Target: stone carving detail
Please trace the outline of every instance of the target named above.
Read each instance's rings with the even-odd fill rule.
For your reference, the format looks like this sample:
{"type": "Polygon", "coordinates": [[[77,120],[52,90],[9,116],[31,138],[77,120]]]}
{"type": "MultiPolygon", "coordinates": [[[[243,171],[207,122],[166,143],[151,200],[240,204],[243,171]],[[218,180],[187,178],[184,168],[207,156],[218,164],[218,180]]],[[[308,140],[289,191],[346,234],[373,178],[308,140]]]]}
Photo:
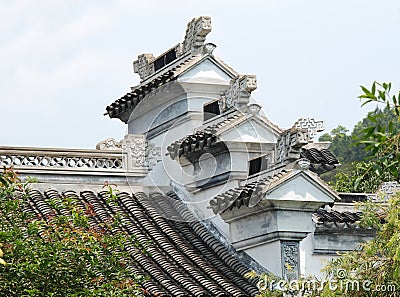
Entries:
{"type": "Polygon", "coordinates": [[[397,181],[393,181],[391,182],[385,182],[381,185],[381,189],[380,190],[385,193],[385,194],[390,195],[394,194],[395,192],[400,190],[400,185],[397,181]]]}
{"type": "Polygon", "coordinates": [[[231,81],[230,86],[225,95],[225,108],[235,107],[239,107],[242,105],[249,103],[249,99],[252,91],[254,91],[257,87],[257,80],[255,75],[246,75],[242,76],[238,76],[231,81]]]}
{"type": "Polygon", "coordinates": [[[151,54],[143,54],[138,56],[138,60],[134,61],[133,64],[134,72],[138,74],[142,80],[151,75],[155,73],[153,61],[154,61],[154,56],[151,54]]]}
{"type": "Polygon", "coordinates": [[[275,150],[275,163],[280,163],[286,161],[291,161],[299,159],[301,151],[301,147],[309,143],[309,133],[307,129],[293,129],[293,128],[284,132],[278,139],[275,150]]]}
{"type": "Polygon", "coordinates": [[[281,251],[282,275],[284,279],[289,280],[293,280],[298,279],[299,275],[299,243],[295,241],[281,241],[281,251]]]}
{"type": "Polygon", "coordinates": [[[324,130],[324,125],[323,121],[316,121],[315,119],[311,118],[299,118],[295,123],[292,128],[301,129],[308,129],[308,133],[311,141],[313,140],[317,132],[320,132],[324,130]]]}
{"type": "Polygon", "coordinates": [[[146,167],[150,169],[158,162],[161,160],[161,152],[160,148],[156,148],[151,144],[147,142],[145,135],[140,135],[128,134],[122,141],[122,146],[123,152],[127,152],[127,160],[128,168],[139,168],[146,167]]]}
{"type": "Polygon", "coordinates": [[[66,156],[61,154],[57,155],[36,155],[14,154],[5,154],[0,156],[0,166],[4,166],[8,167],[12,166],[23,167],[41,167],[64,168],[76,168],[105,169],[123,169],[122,155],[119,157],[111,157],[113,158],[102,157],[70,156],[66,156]]]}
{"type": "Polygon", "coordinates": [[[182,54],[191,51],[193,55],[199,54],[202,49],[203,45],[205,44],[206,36],[211,30],[211,18],[206,16],[202,16],[198,18],[194,18],[189,24],[188,22],[185,38],[183,42],[182,54]]]}
{"type": "Polygon", "coordinates": [[[99,150],[121,150],[122,146],[122,145],[121,141],[117,142],[114,138],[108,138],[105,140],[100,142],[96,145],[96,149],[99,150]]]}
{"type": "Polygon", "coordinates": [[[395,192],[400,191],[400,184],[396,181],[393,181],[389,182],[384,182],[379,190],[377,195],[375,195],[375,199],[378,200],[379,200],[380,194],[379,196],[380,192],[383,196],[383,201],[386,202],[390,199],[390,198],[395,192]]]}

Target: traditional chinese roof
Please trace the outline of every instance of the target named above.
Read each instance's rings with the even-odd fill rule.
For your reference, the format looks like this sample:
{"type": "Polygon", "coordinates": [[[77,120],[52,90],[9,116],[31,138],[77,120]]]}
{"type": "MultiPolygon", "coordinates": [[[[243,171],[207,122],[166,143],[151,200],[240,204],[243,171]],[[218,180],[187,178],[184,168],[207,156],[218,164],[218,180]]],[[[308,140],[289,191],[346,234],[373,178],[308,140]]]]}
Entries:
{"type": "Polygon", "coordinates": [[[313,215],[313,219],[317,226],[317,227],[334,228],[359,228],[359,222],[361,218],[361,212],[351,212],[347,211],[341,212],[334,210],[328,211],[324,209],[318,209],[313,215]]]}
{"type": "Polygon", "coordinates": [[[197,151],[201,151],[209,147],[214,143],[218,141],[218,136],[224,127],[231,126],[245,119],[245,116],[242,114],[237,114],[229,117],[219,122],[206,127],[206,128],[199,130],[192,134],[190,134],[176,141],[167,147],[171,159],[175,159],[176,157],[180,157],[189,153],[197,151]]]}
{"type": "Polygon", "coordinates": [[[49,202],[53,198],[64,199],[71,197],[78,198],[79,206],[84,209],[85,205],[91,205],[95,214],[90,220],[90,225],[95,226],[104,222],[117,215],[121,215],[124,224],[118,227],[129,234],[135,234],[138,242],[145,245],[147,253],[139,253],[132,244],[127,244],[126,249],[130,254],[134,261],[130,268],[134,273],[149,276],[144,285],[145,291],[151,296],[254,296],[257,292],[256,287],[243,277],[248,269],[231,254],[217,239],[212,236],[202,224],[193,218],[191,213],[180,201],[161,194],[153,194],[149,196],[142,192],[134,194],[123,192],[118,193],[116,203],[108,203],[106,193],[89,191],[68,191],[60,192],[53,189],[43,191],[33,190],[29,193],[30,206],[28,211],[33,212],[45,218],[53,212],[49,202]]]}
{"type": "Polygon", "coordinates": [[[283,170],[279,173],[261,178],[251,182],[246,183],[245,185],[234,188],[227,191],[217,196],[210,201],[210,207],[213,211],[216,214],[224,212],[226,210],[231,210],[234,208],[240,208],[243,206],[248,207],[252,207],[259,203],[263,195],[270,188],[281,182],[286,179],[293,174],[294,170],[283,170]]]}
{"type": "Polygon", "coordinates": [[[134,72],[139,74],[141,81],[139,85],[131,88],[129,92],[106,107],[106,114],[111,118],[118,118],[127,123],[130,114],[144,97],[152,91],[169,82],[176,81],[178,77],[205,59],[211,59],[214,63],[219,65],[229,76],[234,77],[239,74],[220,59],[211,55],[216,45],[209,43],[205,43],[206,36],[211,30],[211,17],[202,16],[194,19],[188,24],[185,37],[183,42],[176,45],[157,57],[155,57],[151,54],[145,54],[139,55],[137,60],[133,62],[134,72]]]}
{"type": "Polygon", "coordinates": [[[307,148],[303,148],[301,152],[300,156],[309,160],[310,162],[310,170],[319,174],[332,170],[336,168],[336,166],[340,164],[338,160],[334,154],[327,149],[307,148]]]}
{"type": "Polygon", "coordinates": [[[308,170],[288,169],[283,169],[281,168],[274,173],[274,171],[264,173],[263,175],[244,181],[244,185],[231,189],[213,198],[210,202],[210,207],[216,215],[227,210],[232,210],[233,208],[250,207],[256,206],[262,199],[266,195],[280,185],[299,174],[303,174],[306,175],[328,191],[333,197],[338,197],[336,193],[327,186],[324,181],[315,174],[308,170]]]}
{"type": "MultiPolygon", "coordinates": [[[[195,132],[184,137],[176,141],[167,147],[171,158],[172,159],[183,156],[187,156],[187,154],[198,151],[206,150],[219,140],[219,136],[224,132],[237,127],[242,123],[250,119],[251,115],[239,112],[241,113],[230,113],[225,117],[223,116],[210,123],[206,126],[201,128],[195,132]]],[[[270,126],[278,133],[282,130],[279,127],[273,124],[265,117],[260,118],[260,120],[270,126]]]]}
{"type": "Polygon", "coordinates": [[[119,118],[125,122],[129,119],[129,115],[146,95],[155,89],[171,81],[175,80],[174,72],[171,70],[161,75],[154,80],[144,84],[139,85],[133,88],[131,92],[129,92],[106,107],[106,111],[105,115],[109,115],[110,118],[119,118]]]}

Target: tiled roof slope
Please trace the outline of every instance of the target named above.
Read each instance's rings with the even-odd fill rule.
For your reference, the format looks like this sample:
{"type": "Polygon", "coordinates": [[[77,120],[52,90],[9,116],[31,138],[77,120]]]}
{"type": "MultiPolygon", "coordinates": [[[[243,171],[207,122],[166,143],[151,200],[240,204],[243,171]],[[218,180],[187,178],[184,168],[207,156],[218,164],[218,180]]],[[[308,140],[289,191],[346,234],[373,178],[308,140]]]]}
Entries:
{"type": "Polygon", "coordinates": [[[336,157],[332,152],[327,149],[307,148],[303,148],[301,152],[301,157],[307,159],[311,162],[310,166],[310,170],[316,173],[321,174],[328,171],[335,169],[340,163],[336,157]]]}
{"type": "Polygon", "coordinates": [[[317,226],[323,226],[329,228],[335,227],[338,228],[355,228],[359,227],[359,222],[361,218],[361,212],[351,212],[347,211],[343,212],[339,212],[334,210],[328,211],[324,209],[318,209],[313,215],[313,220],[316,222],[317,226]]]}
{"type": "Polygon", "coordinates": [[[237,75],[237,72],[235,71],[226,64],[212,55],[198,55],[194,56],[187,55],[177,60],[166,68],[141,82],[139,86],[132,87],[132,90],[106,107],[106,113],[103,115],[107,115],[111,118],[118,118],[125,122],[129,119],[129,115],[146,95],[158,88],[170,82],[176,81],[179,76],[195,65],[206,59],[216,60],[231,76],[237,75]]]}
{"type": "Polygon", "coordinates": [[[248,207],[254,207],[262,200],[264,195],[279,185],[285,182],[298,174],[304,174],[311,178],[316,182],[336,196],[336,192],[332,191],[319,176],[307,170],[283,169],[277,169],[276,171],[268,172],[255,177],[255,181],[251,176],[248,180],[246,180],[244,185],[230,189],[223,193],[218,195],[211,199],[208,208],[212,209],[215,214],[223,213],[226,210],[231,210],[235,208],[248,207]]]}
{"type": "MultiPolygon", "coordinates": [[[[225,116],[221,118],[218,118],[218,122],[214,123],[210,123],[206,126],[201,128],[193,133],[186,136],[176,141],[167,147],[169,153],[172,160],[178,157],[185,156],[189,153],[202,150],[209,147],[219,140],[218,137],[223,132],[239,125],[243,122],[249,119],[248,115],[241,113],[232,113],[225,116]]],[[[262,117],[262,121],[271,126],[275,131],[280,131],[282,130],[271,122],[265,117],[262,117]]]]}
{"type": "Polygon", "coordinates": [[[231,125],[239,121],[244,120],[245,116],[241,114],[236,114],[225,119],[215,124],[210,125],[203,129],[199,130],[192,134],[186,136],[176,141],[170,145],[167,148],[172,159],[179,157],[188,153],[201,150],[205,147],[209,147],[218,140],[217,137],[219,134],[219,130],[226,126],[231,125]]]}
{"type": "Polygon", "coordinates": [[[256,205],[261,201],[263,194],[270,188],[274,186],[274,184],[283,180],[290,176],[294,171],[292,170],[283,170],[271,176],[267,176],[246,184],[229,190],[221,194],[210,200],[210,204],[209,208],[211,208],[215,214],[221,213],[228,209],[231,210],[234,208],[240,208],[243,206],[248,207],[252,207],[256,205]]]}
{"type": "Polygon", "coordinates": [[[106,203],[107,196],[105,192],[81,191],[83,192],[67,191],[61,193],[52,189],[43,192],[36,190],[30,191],[30,211],[45,217],[53,212],[48,201],[54,198],[65,199],[72,196],[77,197],[82,208],[89,202],[93,207],[96,215],[90,219],[90,224],[95,226],[118,214],[122,214],[124,225],[117,227],[130,234],[135,234],[138,241],[146,246],[147,253],[137,253],[134,247],[128,244],[126,248],[136,263],[130,268],[133,273],[150,276],[144,284],[144,289],[151,296],[254,296],[257,292],[256,287],[242,276],[249,270],[226,250],[224,246],[208,232],[204,226],[193,218],[189,210],[180,201],[161,194],[150,194],[138,193],[134,195],[124,192],[118,193],[116,203],[106,203]],[[161,208],[164,213],[158,213],[161,208]],[[175,219],[169,221],[166,217],[175,219]]]}

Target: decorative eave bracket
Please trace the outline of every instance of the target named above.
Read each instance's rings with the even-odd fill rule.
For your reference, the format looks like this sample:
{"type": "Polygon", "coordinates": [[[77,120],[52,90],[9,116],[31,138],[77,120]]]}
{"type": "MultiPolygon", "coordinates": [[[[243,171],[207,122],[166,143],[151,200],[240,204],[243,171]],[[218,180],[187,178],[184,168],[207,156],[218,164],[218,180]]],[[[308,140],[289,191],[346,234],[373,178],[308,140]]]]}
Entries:
{"type": "Polygon", "coordinates": [[[251,93],[253,91],[257,88],[257,80],[256,75],[240,75],[232,79],[229,87],[227,91],[223,97],[224,106],[224,110],[234,107],[239,108],[248,104],[250,99],[251,93]]]}

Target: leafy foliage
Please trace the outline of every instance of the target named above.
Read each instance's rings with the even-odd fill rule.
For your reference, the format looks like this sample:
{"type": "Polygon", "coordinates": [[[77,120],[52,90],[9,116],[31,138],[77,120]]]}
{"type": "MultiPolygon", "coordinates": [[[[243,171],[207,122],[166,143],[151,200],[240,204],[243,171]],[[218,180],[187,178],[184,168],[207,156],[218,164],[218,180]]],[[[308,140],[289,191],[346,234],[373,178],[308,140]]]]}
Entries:
{"type": "Polygon", "coordinates": [[[397,292],[400,288],[400,200],[400,191],[397,194],[392,196],[387,204],[372,202],[367,202],[358,206],[362,208],[363,214],[360,224],[364,227],[370,227],[378,230],[376,237],[372,240],[363,244],[359,250],[348,252],[340,257],[329,262],[325,269],[325,273],[329,276],[334,275],[338,270],[345,271],[340,280],[347,283],[356,281],[365,286],[360,285],[358,289],[347,292],[344,290],[338,290],[332,293],[326,285],[321,296],[383,296],[396,296],[397,292]],[[387,289],[383,294],[383,288],[387,289]],[[369,286],[364,285],[368,282],[369,286]]]}
{"type": "Polygon", "coordinates": [[[399,150],[400,128],[399,106],[400,94],[396,96],[390,93],[391,87],[390,83],[381,83],[374,82],[370,90],[362,86],[363,94],[358,97],[363,101],[362,106],[366,104],[373,103],[383,105],[383,109],[376,108],[374,111],[368,113],[367,117],[358,123],[354,128],[351,135],[347,135],[347,129],[340,125],[329,134],[325,134],[320,137],[319,141],[332,141],[331,150],[338,158],[342,165],[334,172],[330,172],[322,176],[327,181],[338,191],[343,192],[375,192],[382,182],[395,180],[399,181],[400,155],[399,150]]]}
{"type": "Polygon", "coordinates": [[[356,185],[371,171],[379,176],[389,172],[392,176],[394,180],[400,181],[400,90],[397,95],[391,95],[391,83],[381,83],[374,82],[370,90],[362,86],[363,94],[358,97],[363,101],[362,106],[372,102],[376,102],[385,105],[385,112],[389,114],[391,118],[386,125],[382,125],[379,120],[382,118],[382,113],[368,116],[368,119],[375,124],[362,130],[362,134],[359,138],[359,143],[364,144],[367,151],[371,152],[370,162],[372,163],[371,168],[366,170],[363,175],[356,180],[356,185]]]}
{"type": "Polygon", "coordinates": [[[376,238],[361,245],[358,250],[345,253],[339,257],[328,262],[324,269],[325,279],[318,279],[314,277],[302,277],[297,281],[287,281],[270,274],[258,274],[254,272],[248,273],[245,277],[258,279],[258,287],[260,291],[259,297],[282,296],[298,296],[299,292],[303,296],[335,297],[344,296],[348,297],[353,296],[358,297],[397,296],[400,284],[400,192],[392,196],[387,204],[372,202],[366,202],[359,205],[363,212],[360,224],[366,228],[373,228],[377,230],[376,238]]]}
{"type": "MultiPolygon", "coordinates": [[[[122,223],[113,217],[106,223],[94,225],[89,222],[96,220],[97,215],[94,211],[93,206],[89,204],[84,208],[79,206],[78,197],[72,197],[65,199],[53,199],[51,202],[53,213],[45,217],[40,217],[26,211],[29,201],[29,183],[22,183],[14,171],[6,168],[0,176],[0,250],[0,296],[141,296],[140,285],[143,280],[142,276],[137,276],[128,270],[128,265],[133,260],[123,248],[128,241],[135,243],[135,238],[129,236],[121,231],[117,231],[116,225],[122,223]]],[[[109,203],[114,203],[116,196],[111,186],[107,186],[109,203]]],[[[136,245],[139,253],[143,248],[136,245]]]]}

